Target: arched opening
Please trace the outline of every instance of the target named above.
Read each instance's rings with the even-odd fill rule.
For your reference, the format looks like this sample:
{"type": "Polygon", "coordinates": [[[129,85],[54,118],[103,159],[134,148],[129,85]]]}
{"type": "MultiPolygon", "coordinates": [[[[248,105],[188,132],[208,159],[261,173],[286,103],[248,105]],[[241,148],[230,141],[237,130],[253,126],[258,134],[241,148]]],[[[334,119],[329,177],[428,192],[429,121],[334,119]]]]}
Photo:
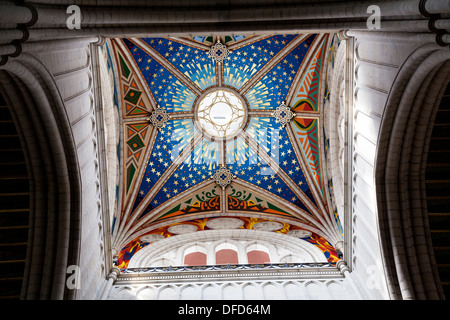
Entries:
{"type": "Polygon", "coordinates": [[[0,299],[19,299],[20,297],[24,273],[28,240],[28,236],[30,205],[30,194],[29,181],[24,152],[21,143],[18,131],[14,123],[13,115],[2,95],[0,93],[0,117],[1,121],[0,132],[0,204],[0,281],[2,289],[0,293],[0,299]]]}
{"type": "Polygon", "coordinates": [[[184,257],[183,264],[186,266],[203,266],[207,264],[207,252],[205,248],[201,246],[195,245],[193,245],[184,250],[184,257]]]}
{"type": "Polygon", "coordinates": [[[444,294],[439,280],[428,219],[426,180],[425,176],[432,129],[440,102],[449,81],[450,62],[446,52],[425,46],[412,54],[402,67],[392,87],[381,123],[376,161],[376,179],[378,214],[384,263],[390,294],[393,299],[444,299],[444,294]]]}
{"type": "Polygon", "coordinates": [[[228,243],[222,243],[216,247],[216,252],[215,256],[216,260],[216,264],[220,265],[221,264],[238,264],[239,262],[237,247],[232,244],[228,243]]]}
{"type": "Polygon", "coordinates": [[[435,119],[430,140],[426,166],[425,180],[428,215],[428,219],[434,255],[441,283],[446,299],[450,299],[450,214],[449,210],[450,204],[450,106],[450,83],[447,86],[440,103],[435,119]]]}
{"type": "Polygon", "coordinates": [[[250,245],[247,249],[247,255],[248,263],[251,264],[263,264],[270,263],[271,261],[268,249],[263,245],[259,244],[252,244],[254,245],[250,245]]]}
{"type": "Polygon", "coordinates": [[[216,264],[238,264],[238,255],[236,251],[232,249],[222,249],[216,252],[216,264]]]}
{"type": "Polygon", "coordinates": [[[185,254],[184,261],[184,265],[189,266],[199,266],[206,265],[207,263],[207,256],[205,253],[201,252],[193,252],[186,255],[185,254]]]}
{"type": "Polygon", "coordinates": [[[254,250],[247,252],[248,262],[250,264],[262,264],[271,263],[270,258],[268,253],[264,251],[260,250],[254,250]]]}
{"type": "Polygon", "coordinates": [[[66,286],[67,270],[68,266],[78,266],[80,254],[81,214],[81,185],[76,150],[69,121],[56,85],[48,72],[33,58],[29,58],[28,65],[17,61],[11,62],[0,74],[0,92],[10,108],[22,147],[29,178],[29,219],[25,265],[20,295],[20,299],[74,299],[78,291],[76,285],[73,289],[66,286]]]}

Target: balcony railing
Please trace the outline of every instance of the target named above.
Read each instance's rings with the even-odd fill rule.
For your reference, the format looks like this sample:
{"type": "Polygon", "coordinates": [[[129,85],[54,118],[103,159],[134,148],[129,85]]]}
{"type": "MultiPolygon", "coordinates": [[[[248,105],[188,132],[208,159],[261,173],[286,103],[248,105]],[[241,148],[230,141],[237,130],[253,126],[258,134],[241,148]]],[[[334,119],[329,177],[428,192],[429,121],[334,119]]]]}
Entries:
{"type": "Polygon", "coordinates": [[[312,268],[325,268],[336,267],[336,263],[332,262],[314,262],[312,263],[287,263],[253,264],[232,264],[216,265],[194,266],[178,266],[156,267],[128,268],[121,269],[122,274],[152,273],[171,272],[184,272],[188,271],[192,272],[213,271],[241,270],[276,269],[290,269],[301,268],[305,269],[312,268]]]}

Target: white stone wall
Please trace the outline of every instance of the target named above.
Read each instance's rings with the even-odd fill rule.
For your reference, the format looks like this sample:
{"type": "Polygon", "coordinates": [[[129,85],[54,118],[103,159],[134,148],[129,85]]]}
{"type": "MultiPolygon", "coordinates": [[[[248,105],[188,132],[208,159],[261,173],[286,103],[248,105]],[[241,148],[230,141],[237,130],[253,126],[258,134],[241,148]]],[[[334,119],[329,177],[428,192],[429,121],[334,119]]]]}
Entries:
{"type": "Polygon", "coordinates": [[[261,280],[256,278],[245,281],[211,281],[175,282],[162,284],[145,284],[123,285],[116,283],[113,287],[109,295],[108,300],[182,300],[186,299],[193,300],[304,300],[337,300],[356,299],[345,279],[312,279],[296,280],[290,279],[286,280],[276,279],[261,280]]]}
{"type": "MultiPolygon", "coordinates": [[[[178,300],[188,299],[193,300],[209,299],[214,300],[273,300],[358,299],[348,279],[344,277],[336,267],[322,267],[258,269],[245,269],[210,271],[179,271],[124,273],[118,277],[106,298],[110,300],[178,300]]],[[[245,263],[245,253],[256,246],[270,253],[271,261],[275,263],[286,258],[286,253],[295,254],[305,260],[296,262],[327,262],[320,250],[303,240],[293,237],[272,232],[236,229],[238,230],[211,230],[180,235],[158,241],[140,250],[130,261],[129,269],[153,266],[163,257],[174,265],[183,265],[183,257],[196,243],[203,248],[197,249],[208,254],[208,264],[214,264],[214,253],[224,245],[228,248],[232,246],[238,253],[241,263],[245,263]]]]}
{"type": "Polygon", "coordinates": [[[98,295],[106,276],[105,262],[101,190],[99,158],[99,147],[97,138],[97,122],[95,113],[94,82],[92,70],[92,58],[88,43],[75,45],[50,51],[40,51],[34,54],[52,74],[65,105],[65,110],[70,122],[75,143],[77,149],[78,161],[81,173],[82,199],[82,221],[80,268],[80,289],[77,294],[77,299],[93,299],[98,295]]]}
{"type": "Polygon", "coordinates": [[[258,245],[260,249],[269,253],[270,261],[274,263],[287,262],[292,256],[295,263],[328,262],[323,254],[316,246],[298,238],[278,233],[272,232],[241,229],[234,230],[214,230],[200,231],[171,237],[160,240],[148,245],[136,253],[130,261],[128,267],[133,268],[160,266],[180,266],[184,265],[184,258],[187,253],[193,252],[189,249],[196,245],[200,248],[196,250],[207,253],[207,265],[216,265],[215,254],[219,249],[229,248],[235,250],[238,256],[239,264],[248,264],[247,253],[258,245]]]}
{"type": "Polygon", "coordinates": [[[356,34],[354,41],[353,127],[352,208],[351,218],[352,224],[352,236],[351,240],[352,254],[351,268],[353,276],[361,291],[366,299],[389,299],[387,288],[387,282],[381,254],[377,210],[377,203],[375,183],[375,164],[377,152],[384,152],[377,147],[379,136],[380,126],[388,97],[396,76],[402,64],[411,53],[422,44],[416,42],[396,40],[380,37],[371,37],[368,32],[356,34]]]}

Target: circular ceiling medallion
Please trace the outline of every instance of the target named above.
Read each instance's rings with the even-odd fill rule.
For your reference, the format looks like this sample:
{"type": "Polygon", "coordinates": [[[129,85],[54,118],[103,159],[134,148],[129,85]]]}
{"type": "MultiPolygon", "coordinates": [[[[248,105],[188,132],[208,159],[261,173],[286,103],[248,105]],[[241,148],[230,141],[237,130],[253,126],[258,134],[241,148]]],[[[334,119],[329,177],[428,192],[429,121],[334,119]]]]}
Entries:
{"type": "Polygon", "coordinates": [[[164,127],[168,121],[170,116],[169,115],[164,108],[159,107],[154,111],[153,111],[150,117],[150,121],[155,127],[160,128],[160,129],[164,127]]]}
{"type": "Polygon", "coordinates": [[[214,88],[214,89],[207,91],[206,94],[199,99],[195,111],[195,122],[196,124],[206,136],[208,136],[220,139],[228,139],[236,136],[245,125],[247,117],[247,108],[245,103],[238,93],[233,90],[226,88],[222,88],[218,89],[214,88]]]}
{"type": "Polygon", "coordinates": [[[197,231],[197,226],[188,224],[178,224],[180,225],[175,225],[168,228],[167,230],[169,233],[176,234],[182,234],[191,233],[197,231]]]}
{"type": "Polygon", "coordinates": [[[142,242],[146,242],[150,243],[155,242],[159,240],[161,240],[165,238],[163,235],[159,234],[149,234],[141,237],[140,240],[142,242]]]}
{"type": "Polygon", "coordinates": [[[283,102],[280,106],[276,108],[276,109],[273,113],[273,115],[278,123],[280,123],[283,128],[294,116],[294,114],[288,106],[283,102]]]}
{"type": "Polygon", "coordinates": [[[253,226],[253,230],[254,229],[262,231],[276,231],[281,229],[282,227],[283,229],[283,224],[278,222],[272,221],[264,221],[266,222],[261,222],[257,223],[253,226]]]}
{"type": "Polygon", "coordinates": [[[287,232],[287,235],[299,238],[307,238],[311,236],[312,234],[312,232],[306,230],[302,230],[296,229],[298,230],[294,230],[287,232]]]}
{"type": "Polygon", "coordinates": [[[241,220],[236,218],[217,218],[215,219],[209,220],[206,224],[207,227],[213,229],[236,229],[241,227],[244,225],[244,221],[241,220]]]}
{"type": "Polygon", "coordinates": [[[227,47],[218,41],[216,44],[211,47],[209,52],[208,53],[209,57],[210,57],[216,61],[219,62],[221,62],[227,59],[229,55],[230,52],[227,47]]]}
{"type": "Polygon", "coordinates": [[[211,178],[219,185],[224,189],[230,184],[235,177],[231,171],[225,167],[220,167],[211,178]]]}

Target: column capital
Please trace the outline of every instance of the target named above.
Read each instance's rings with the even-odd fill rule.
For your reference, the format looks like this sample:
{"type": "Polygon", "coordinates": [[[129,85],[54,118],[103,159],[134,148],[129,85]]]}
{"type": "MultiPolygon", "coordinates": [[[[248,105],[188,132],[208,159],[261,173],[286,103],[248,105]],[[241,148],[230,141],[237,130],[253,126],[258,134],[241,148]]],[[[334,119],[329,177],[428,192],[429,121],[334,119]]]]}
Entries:
{"type": "Polygon", "coordinates": [[[110,272],[107,277],[107,280],[112,279],[114,280],[112,281],[116,281],[116,280],[120,273],[120,269],[114,266],[115,267],[112,267],[110,272]]]}
{"type": "Polygon", "coordinates": [[[106,38],[102,36],[96,36],[98,37],[98,41],[97,42],[93,42],[92,44],[98,46],[103,46],[106,42],[106,38]]]}
{"type": "Polygon", "coordinates": [[[338,268],[342,275],[345,275],[346,272],[350,272],[350,270],[345,261],[344,260],[340,260],[336,263],[336,267],[338,268]]]}
{"type": "Polygon", "coordinates": [[[344,29],[346,30],[340,30],[338,33],[339,38],[342,40],[347,40],[351,38],[350,34],[349,36],[348,33],[348,29],[344,29]]]}

